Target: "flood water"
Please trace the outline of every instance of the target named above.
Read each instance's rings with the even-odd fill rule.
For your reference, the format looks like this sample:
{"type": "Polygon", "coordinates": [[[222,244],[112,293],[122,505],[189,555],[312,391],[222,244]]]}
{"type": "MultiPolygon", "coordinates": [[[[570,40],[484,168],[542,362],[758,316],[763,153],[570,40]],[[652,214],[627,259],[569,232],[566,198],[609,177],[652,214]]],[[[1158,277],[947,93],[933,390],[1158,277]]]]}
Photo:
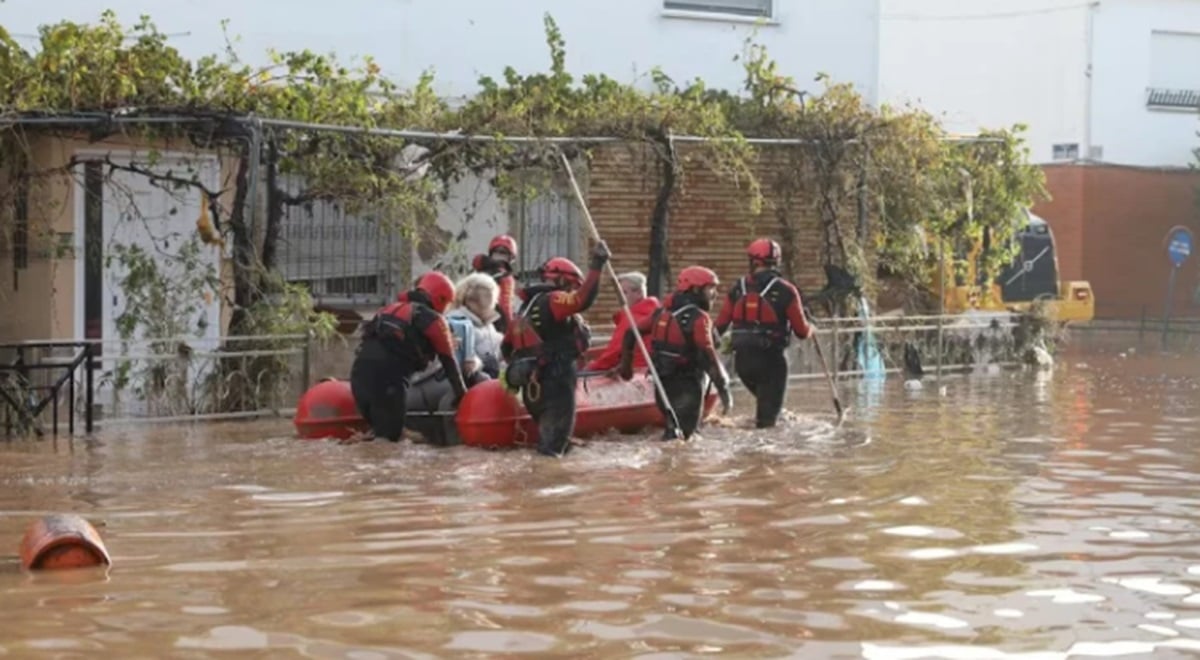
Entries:
{"type": "MultiPolygon", "coordinates": [[[[291,439],[287,421],[106,431],[96,440],[0,442],[0,657],[293,657],[326,658],[523,657],[683,657],[1056,658],[1088,656],[1189,657],[1200,651],[1200,458],[1200,359],[1107,354],[1067,354],[1048,378],[1029,371],[947,378],[944,395],[934,383],[910,393],[895,378],[882,385],[845,383],[850,420],[833,433],[826,389],[805,385],[789,397],[799,416],[770,433],[721,428],[685,447],[644,441],[593,442],[558,462],[523,452],[498,453],[382,443],[348,446],[291,439]],[[23,528],[39,514],[78,512],[98,524],[115,562],[111,570],[33,575],[19,571],[14,556],[23,528]]],[[[736,405],[745,413],[751,401],[743,391],[736,405]]]]}

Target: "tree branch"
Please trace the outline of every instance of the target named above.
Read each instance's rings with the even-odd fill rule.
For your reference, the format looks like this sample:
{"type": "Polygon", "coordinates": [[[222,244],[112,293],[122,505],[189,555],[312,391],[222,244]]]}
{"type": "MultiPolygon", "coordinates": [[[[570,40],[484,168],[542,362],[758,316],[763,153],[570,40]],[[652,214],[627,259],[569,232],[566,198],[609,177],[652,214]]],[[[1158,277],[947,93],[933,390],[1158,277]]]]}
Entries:
{"type": "MultiPolygon", "coordinates": [[[[167,182],[197,189],[203,193],[205,197],[204,201],[208,206],[214,227],[219,234],[221,230],[220,209],[218,200],[223,191],[212,191],[198,181],[175,176],[170,174],[162,174],[131,164],[125,164],[114,162],[110,156],[105,156],[101,162],[111,170],[124,171],[140,175],[154,182],[167,182]]],[[[66,168],[73,169],[75,165],[97,161],[93,158],[81,158],[73,155],[66,168]]]]}

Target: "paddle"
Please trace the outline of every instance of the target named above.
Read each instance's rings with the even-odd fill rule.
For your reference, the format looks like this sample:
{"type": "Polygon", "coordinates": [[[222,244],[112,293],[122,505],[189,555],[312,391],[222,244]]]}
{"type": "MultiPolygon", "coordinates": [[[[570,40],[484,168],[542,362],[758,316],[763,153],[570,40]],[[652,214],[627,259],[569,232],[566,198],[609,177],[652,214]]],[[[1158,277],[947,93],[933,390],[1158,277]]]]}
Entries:
{"type": "MultiPolygon", "coordinates": [[[[606,270],[614,284],[624,313],[630,328],[633,332],[638,347],[649,368],[656,389],[670,417],[670,425],[665,436],[670,439],[680,438],[680,426],[677,415],[672,406],[663,386],[648,350],[639,332],[636,331],[637,324],[610,259],[606,264],[606,270]]],[[[570,181],[576,200],[582,211],[592,237],[597,243],[602,240],[574,175],[573,170],[566,155],[560,152],[560,157],[570,181]]]]}
{"type": "Polygon", "coordinates": [[[814,332],[812,337],[813,345],[826,377],[827,382],[830,388],[834,407],[837,415],[837,425],[840,426],[844,419],[844,410],[837,391],[832,375],[825,358],[819,341],[814,332]]]}

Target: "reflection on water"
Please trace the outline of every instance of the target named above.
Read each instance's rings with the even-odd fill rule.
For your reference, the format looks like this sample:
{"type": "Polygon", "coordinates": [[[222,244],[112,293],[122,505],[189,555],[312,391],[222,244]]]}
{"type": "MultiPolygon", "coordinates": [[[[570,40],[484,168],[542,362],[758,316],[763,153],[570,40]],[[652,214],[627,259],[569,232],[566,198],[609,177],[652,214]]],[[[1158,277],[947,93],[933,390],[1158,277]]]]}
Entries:
{"type": "Polygon", "coordinates": [[[0,655],[108,653],[115,657],[247,653],[312,657],[409,658],[512,655],[674,658],[726,653],[740,657],[1045,658],[1096,655],[1178,655],[1200,650],[1200,551],[1196,543],[1200,479],[1195,478],[1200,427],[1200,361],[1092,355],[1068,357],[1051,376],[1026,372],[949,378],[944,395],[936,385],[909,391],[897,380],[844,386],[854,411],[843,430],[831,429],[828,392],[818,385],[794,392],[788,425],[764,435],[744,428],[711,429],[688,447],[648,441],[594,442],[559,463],[524,454],[383,444],[351,446],[295,441],[281,422],[115,432],[92,441],[16,442],[0,446],[0,536],[12,551],[30,518],[53,511],[76,511],[99,523],[115,562],[112,570],[63,576],[21,574],[10,557],[0,558],[0,655]]]}

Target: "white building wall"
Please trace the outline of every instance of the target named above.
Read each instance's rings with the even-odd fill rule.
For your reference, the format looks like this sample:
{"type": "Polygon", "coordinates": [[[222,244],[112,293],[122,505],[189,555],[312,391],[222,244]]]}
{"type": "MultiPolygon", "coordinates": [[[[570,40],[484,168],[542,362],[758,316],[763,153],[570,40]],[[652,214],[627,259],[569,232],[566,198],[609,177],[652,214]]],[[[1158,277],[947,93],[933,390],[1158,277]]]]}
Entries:
{"type": "Polygon", "coordinates": [[[1148,166],[1185,166],[1195,161],[1191,150],[1200,145],[1200,120],[1196,111],[1147,108],[1147,88],[1162,87],[1200,91],[1200,0],[1103,0],[1095,11],[1094,90],[1092,113],[1094,143],[1103,148],[1103,161],[1148,166]]]}
{"type": "Polygon", "coordinates": [[[1200,90],[1200,0],[1005,0],[883,0],[881,48],[881,98],[886,102],[915,101],[944,116],[949,130],[968,132],[981,127],[1026,123],[1033,161],[1042,163],[1056,160],[1054,145],[1078,144],[1078,151],[1057,153],[1068,160],[1090,157],[1108,163],[1149,166],[1185,166],[1195,161],[1191,150],[1199,145],[1197,111],[1146,107],[1149,87],[1200,90]],[[1090,53],[1092,77],[1088,79],[1090,53]]]}
{"type": "Polygon", "coordinates": [[[1031,157],[1036,163],[1053,161],[1055,144],[1077,144],[1083,157],[1085,130],[1087,8],[1078,0],[883,0],[881,43],[881,100],[890,103],[914,102],[942,118],[949,131],[972,134],[982,128],[1002,128],[1017,123],[1026,124],[1031,157]]]}
{"type": "Polygon", "coordinates": [[[743,18],[706,20],[663,9],[663,0],[362,0],[273,2],[238,0],[59,0],[9,0],[0,5],[0,22],[17,34],[34,34],[38,25],[62,20],[95,21],[104,7],[114,9],[122,22],[135,23],[139,14],[149,14],[163,32],[177,35],[171,42],[190,58],[219,51],[225,46],[218,21],[229,18],[231,33],[242,36],[236,47],[247,61],[262,63],[267,47],[375,56],[386,74],[402,84],[413,84],[424,69],[435,68],[440,94],[455,96],[472,93],[481,74],[499,78],[508,64],[523,72],[546,70],[550,64],[543,34],[543,14],[549,10],[566,36],[569,70],[580,73],[601,71],[623,82],[647,81],[646,74],[657,65],[679,82],[701,77],[713,88],[739,89],[744,74],[734,59],[751,33],[802,85],[809,85],[818,71],[830,74],[835,80],[854,83],[872,102],[877,98],[879,59],[879,0],[774,0],[774,19],[762,26],[743,18]]]}

